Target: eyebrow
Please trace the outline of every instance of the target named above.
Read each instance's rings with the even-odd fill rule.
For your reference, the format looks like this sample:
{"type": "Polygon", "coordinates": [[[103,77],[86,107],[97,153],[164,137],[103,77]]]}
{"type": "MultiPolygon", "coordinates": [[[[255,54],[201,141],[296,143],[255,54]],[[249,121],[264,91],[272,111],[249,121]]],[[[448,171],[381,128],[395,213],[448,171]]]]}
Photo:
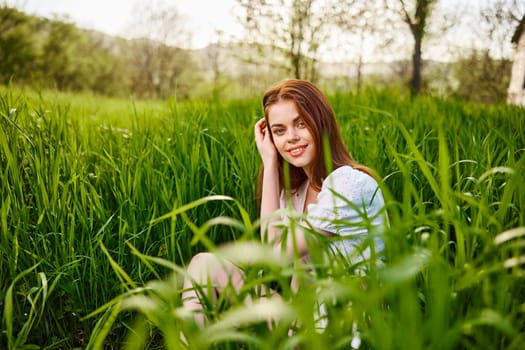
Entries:
{"type": "MultiPolygon", "coordinates": [[[[281,127],[285,125],[283,124],[275,123],[277,124],[272,124],[271,123],[270,128],[277,127],[281,127]]],[[[294,118],[292,122],[294,123],[298,120],[303,118],[300,116],[298,116],[294,118]]]]}

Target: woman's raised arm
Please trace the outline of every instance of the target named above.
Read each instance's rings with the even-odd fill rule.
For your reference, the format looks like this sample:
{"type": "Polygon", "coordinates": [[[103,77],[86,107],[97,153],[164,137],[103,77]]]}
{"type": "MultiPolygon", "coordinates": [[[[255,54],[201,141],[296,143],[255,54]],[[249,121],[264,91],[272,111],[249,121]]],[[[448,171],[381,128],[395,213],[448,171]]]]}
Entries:
{"type": "Polygon", "coordinates": [[[275,242],[278,238],[281,231],[277,228],[272,226],[271,223],[278,221],[278,217],[269,219],[273,213],[279,209],[279,194],[280,196],[278,155],[277,151],[272,141],[266,124],[266,120],[263,118],[256,123],[254,128],[255,140],[263,165],[262,196],[261,195],[260,216],[261,222],[260,233],[262,241],[275,242]]]}

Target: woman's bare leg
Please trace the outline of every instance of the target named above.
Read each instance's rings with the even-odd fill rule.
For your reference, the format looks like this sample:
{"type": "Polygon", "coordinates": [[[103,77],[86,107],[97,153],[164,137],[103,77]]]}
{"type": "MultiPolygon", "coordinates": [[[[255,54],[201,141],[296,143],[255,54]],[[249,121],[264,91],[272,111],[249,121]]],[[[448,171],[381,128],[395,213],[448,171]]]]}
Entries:
{"type": "Polygon", "coordinates": [[[202,288],[205,293],[209,292],[213,299],[214,304],[216,301],[216,295],[221,293],[228,286],[232,286],[237,293],[243,284],[243,273],[241,269],[224,259],[223,259],[212,253],[203,252],[195,255],[191,260],[187,268],[187,275],[184,281],[184,291],[182,295],[183,304],[186,309],[192,311],[195,319],[198,324],[202,326],[205,322],[205,317],[203,311],[203,307],[200,302],[199,293],[194,287],[196,283],[202,288]]]}

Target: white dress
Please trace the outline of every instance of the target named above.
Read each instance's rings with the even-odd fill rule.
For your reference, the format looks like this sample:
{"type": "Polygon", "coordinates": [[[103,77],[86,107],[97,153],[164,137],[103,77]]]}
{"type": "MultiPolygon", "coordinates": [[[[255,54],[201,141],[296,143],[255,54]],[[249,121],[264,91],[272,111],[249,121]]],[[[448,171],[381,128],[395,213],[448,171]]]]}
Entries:
{"type": "MultiPolygon", "coordinates": [[[[338,252],[346,256],[354,263],[370,258],[370,246],[373,246],[376,253],[380,253],[385,246],[380,236],[388,221],[384,207],[384,199],[376,181],[367,174],[350,166],[342,166],[330,173],[323,182],[321,190],[317,198],[317,203],[308,205],[304,219],[306,225],[311,225],[315,230],[328,232],[336,236],[330,243],[333,252],[338,252]],[[374,245],[366,244],[372,242],[372,236],[374,245]]],[[[302,214],[304,207],[308,185],[308,180],[292,194],[290,200],[293,208],[288,208],[302,214]]],[[[286,197],[283,191],[280,198],[280,208],[287,208],[286,197]]],[[[284,217],[285,222],[290,220],[284,217]]]]}

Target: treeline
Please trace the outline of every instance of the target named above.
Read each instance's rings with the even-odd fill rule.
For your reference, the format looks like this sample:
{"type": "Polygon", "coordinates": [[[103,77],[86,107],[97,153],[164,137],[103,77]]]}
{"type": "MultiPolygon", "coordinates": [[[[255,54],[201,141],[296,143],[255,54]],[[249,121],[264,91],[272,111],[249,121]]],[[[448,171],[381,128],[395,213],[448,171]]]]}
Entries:
{"type": "MultiPolygon", "coordinates": [[[[203,50],[187,50],[164,44],[162,40],[140,39],[129,40],[79,28],[72,23],[62,19],[49,19],[32,16],[6,5],[0,5],[0,84],[29,85],[38,89],[55,88],[64,91],[89,91],[106,96],[129,96],[142,99],[241,98],[257,94],[273,82],[287,76],[294,76],[294,65],[280,64],[285,61],[296,62],[296,54],[289,52],[282,55],[283,49],[272,50],[270,44],[259,43],[251,39],[239,44],[226,44],[220,40],[203,50]]],[[[451,63],[422,61],[421,91],[427,93],[483,103],[498,103],[505,102],[512,62],[508,59],[494,59],[488,51],[471,50],[466,48],[460,58],[451,63]]],[[[358,61],[354,68],[318,60],[308,70],[312,76],[300,77],[314,79],[327,90],[361,89],[368,86],[377,87],[392,86],[403,89],[408,89],[412,68],[408,56],[406,60],[380,64],[381,68],[365,74],[367,62],[358,61]]],[[[143,28],[153,27],[153,23],[162,26],[161,30],[173,31],[177,24],[177,15],[170,17],[171,11],[164,9],[149,16],[149,22],[141,24],[143,28]]],[[[262,38],[266,35],[258,34],[250,38],[262,38]]]]}
{"type": "Polygon", "coordinates": [[[111,96],[127,96],[132,95],[139,98],[167,98],[175,95],[180,98],[189,97],[191,84],[187,83],[188,79],[180,79],[186,74],[195,74],[194,64],[189,51],[146,40],[128,40],[107,36],[98,32],[82,30],[73,24],[63,20],[52,20],[28,15],[14,8],[3,5],[0,10],[0,83],[5,85],[11,83],[70,91],[88,91],[111,96]]]}

